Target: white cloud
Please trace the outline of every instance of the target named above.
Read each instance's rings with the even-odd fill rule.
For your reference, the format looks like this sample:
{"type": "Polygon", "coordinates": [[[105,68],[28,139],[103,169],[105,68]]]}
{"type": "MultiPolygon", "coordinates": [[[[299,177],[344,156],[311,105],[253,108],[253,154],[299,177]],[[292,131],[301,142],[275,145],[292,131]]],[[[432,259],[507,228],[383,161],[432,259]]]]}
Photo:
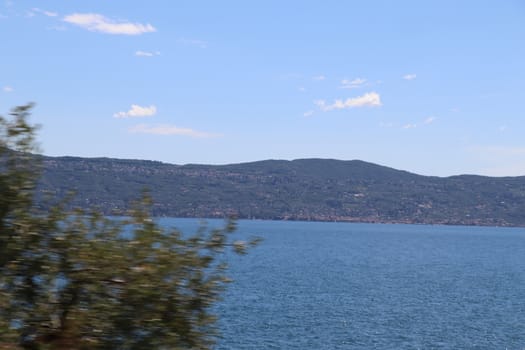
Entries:
{"type": "Polygon", "coordinates": [[[43,11],[43,14],[49,17],[57,17],[58,15],[58,13],[49,11],[43,11]]]}
{"type": "Polygon", "coordinates": [[[395,125],[391,122],[380,122],[379,125],[382,128],[391,128],[395,125]]]}
{"type": "Polygon", "coordinates": [[[433,116],[429,116],[431,117],[426,118],[424,122],[424,124],[431,124],[437,120],[437,118],[433,116]]]}
{"type": "Polygon", "coordinates": [[[499,131],[501,132],[505,132],[507,129],[507,125],[503,125],[499,127],[499,131]]]}
{"type": "Polygon", "coordinates": [[[159,56],[160,54],[159,50],[154,52],[144,51],[139,50],[135,52],[135,56],[144,57],[148,57],[159,56]]]}
{"type": "Polygon", "coordinates": [[[301,86],[300,88],[299,86],[298,90],[301,92],[305,92],[306,90],[306,88],[301,86]]]}
{"type": "MultiPolygon", "coordinates": [[[[433,116],[428,116],[423,122],[424,125],[429,125],[433,123],[437,120],[437,118],[433,116]]],[[[408,123],[401,127],[404,129],[412,129],[417,127],[418,125],[419,124],[412,123],[408,123]]]]}
{"type": "Polygon", "coordinates": [[[402,77],[405,80],[412,80],[416,79],[417,75],[412,73],[413,74],[407,74],[402,77]]]}
{"type": "Polygon", "coordinates": [[[354,98],[349,98],[345,100],[337,100],[332,104],[328,105],[325,100],[317,100],[313,103],[321,110],[326,112],[329,111],[342,109],[362,107],[368,106],[369,107],[377,107],[382,105],[380,99],[380,95],[375,92],[371,92],[354,98]]]}
{"type": "Polygon", "coordinates": [[[134,104],[133,103],[130,110],[126,112],[118,112],[113,115],[116,118],[125,118],[142,117],[146,117],[155,115],[157,111],[156,106],[152,105],[148,107],[144,107],[134,104]]]}
{"type": "Polygon", "coordinates": [[[309,111],[303,113],[304,118],[305,117],[309,117],[313,115],[314,113],[314,111],[313,110],[309,110],[309,111]]]}
{"type": "Polygon", "coordinates": [[[327,78],[323,75],[317,75],[319,76],[314,76],[312,79],[316,81],[322,81],[326,79],[327,78]]]}
{"type": "Polygon", "coordinates": [[[174,125],[155,125],[153,126],[145,124],[140,124],[135,126],[127,130],[132,133],[137,133],[158,135],[173,136],[184,136],[196,138],[208,138],[219,137],[222,135],[198,131],[188,128],[184,128],[178,127],[174,125]]]}
{"type": "Polygon", "coordinates": [[[9,93],[14,91],[14,89],[10,86],[4,86],[2,89],[4,92],[9,93]]]}
{"type": "Polygon", "coordinates": [[[81,27],[90,31],[109,34],[134,35],[138,35],[151,32],[155,32],[157,30],[150,24],[145,24],[117,21],[107,18],[103,15],[92,13],[73,13],[75,14],[68,15],[63,18],[64,21],[81,27]]]}
{"type": "Polygon", "coordinates": [[[195,46],[200,48],[203,49],[207,48],[208,44],[206,41],[201,40],[197,39],[180,38],[179,37],[178,42],[185,45],[195,46]]]}
{"type": "Polygon", "coordinates": [[[341,82],[341,88],[348,89],[352,89],[361,87],[365,84],[367,80],[362,78],[356,78],[352,80],[344,79],[341,82]]]}
{"type": "Polygon", "coordinates": [[[46,16],[51,17],[57,17],[58,15],[58,13],[50,11],[43,10],[38,8],[32,8],[32,15],[34,15],[34,12],[40,13],[46,16]]]}

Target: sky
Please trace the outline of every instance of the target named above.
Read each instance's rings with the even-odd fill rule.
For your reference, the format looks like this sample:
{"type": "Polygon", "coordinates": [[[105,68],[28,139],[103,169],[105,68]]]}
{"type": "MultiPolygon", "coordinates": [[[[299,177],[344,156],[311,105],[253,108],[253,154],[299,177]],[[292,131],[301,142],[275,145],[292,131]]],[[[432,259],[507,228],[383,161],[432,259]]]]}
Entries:
{"type": "Polygon", "coordinates": [[[42,153],[53,156],[109,157],[154,160],[177,164],[227,164],[272,159],[329,158],[345,160],[357,159],[425,175],[445,176],[467,174],[498,176],[525,176],[525,0],[333,1],[298,1],[103,0],[35,1],[0,0],[0,115],[7,115],[12,107],[35,101],[31,122],[41,125],[38,137],[42,153]]]}

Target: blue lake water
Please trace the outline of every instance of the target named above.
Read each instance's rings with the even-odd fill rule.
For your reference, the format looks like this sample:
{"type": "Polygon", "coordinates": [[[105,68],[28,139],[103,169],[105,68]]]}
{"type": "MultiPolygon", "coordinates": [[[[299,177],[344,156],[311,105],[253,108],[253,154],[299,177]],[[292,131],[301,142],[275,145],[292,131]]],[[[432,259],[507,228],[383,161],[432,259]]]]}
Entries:
{"type": "MultiPolygon", "coordinates": [[[[400,225],[297,222],[239,221],[238,237],[257,235],[265,240],[245,257],[230,256],[230,275],[235,281],[229,285],[224,301],[218,306],[222,336],[215,349],[525,349],[525,229],[510,228],[400,225]]],[[[195,220],[164,219],[163,223],[177,226],[183,231],[193,230],[197,225],[195,220]]],[[[211,225],[221,224],[212,220],[211,225]]]]}

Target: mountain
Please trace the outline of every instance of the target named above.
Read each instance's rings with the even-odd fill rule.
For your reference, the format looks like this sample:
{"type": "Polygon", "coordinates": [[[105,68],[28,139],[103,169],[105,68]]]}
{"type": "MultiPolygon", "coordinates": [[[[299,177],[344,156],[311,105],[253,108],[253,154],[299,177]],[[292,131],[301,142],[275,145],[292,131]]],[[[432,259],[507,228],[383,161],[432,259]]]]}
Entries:
{"type": "Polygon", "coordinates": [[[106,214],[122,214],[146,187],[154,197],[153,215],[162,216],[211,218],[232,215],[242,218],[366,222],[480,225],[525,226],[525,176],[499,178],[469,175],[446,177],[423,176],[357,160],[347,161],[325,159],[271,160],[248,163],[216,166],[210,165],[175,165],[152,161],[69,157],[43,157],[44,172],[39,188],[41,193],[60,199],[71,190],[77,192],[72,205],[83,207],[96,205],[106,214]]]}

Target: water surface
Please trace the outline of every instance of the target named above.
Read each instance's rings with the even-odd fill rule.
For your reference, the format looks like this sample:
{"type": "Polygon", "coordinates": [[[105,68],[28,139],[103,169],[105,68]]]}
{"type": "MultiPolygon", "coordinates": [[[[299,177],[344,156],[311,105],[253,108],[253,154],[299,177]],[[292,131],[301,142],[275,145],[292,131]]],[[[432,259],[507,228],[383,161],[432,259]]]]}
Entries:
{"type": "MultiPolygon", "coordinates": [[[[234,279],[218,309],[222,334],[217,349],[525,349],[525,230],[505,228],[300,222],[240,221],[239,236],[257,235],[264,238],[264,242],[246,256],[230,258],[230,274],[234,279]]],[[[163,221],[189,231],[196,226],[196,220],[163,221]]]]}

